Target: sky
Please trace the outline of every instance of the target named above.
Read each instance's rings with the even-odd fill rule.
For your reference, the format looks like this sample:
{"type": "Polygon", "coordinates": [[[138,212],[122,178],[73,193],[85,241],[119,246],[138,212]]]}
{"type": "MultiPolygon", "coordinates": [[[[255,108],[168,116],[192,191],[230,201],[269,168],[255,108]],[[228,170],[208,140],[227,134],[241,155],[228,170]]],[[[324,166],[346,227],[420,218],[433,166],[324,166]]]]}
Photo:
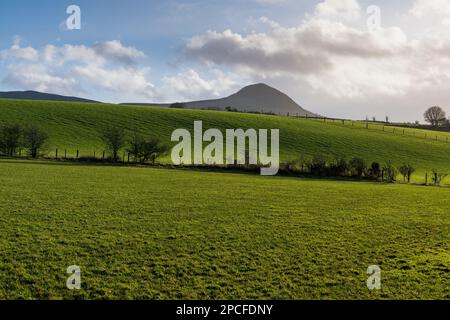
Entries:
{"type": "Polygon", "coordinates": [[[170,102],[217,98],[230,95],[246,85],[264,82],[284,92],[306,109],[326,116],[362,119],[375,117],[381,120],[388,116],[394,121],[422,121],[425,109],[438,104],[450,113],[450,0],[404,0],[400,1],[332,0],[190,0],[98,0],[94,1],[76,0],[1,0],[0,5],[0,91],[31,90],[82,97],[107,102],[170,102]],[[72,14],[66,11],[71,4],[80,7],[80,29],[68,29],[66,21],[72,14]]]}

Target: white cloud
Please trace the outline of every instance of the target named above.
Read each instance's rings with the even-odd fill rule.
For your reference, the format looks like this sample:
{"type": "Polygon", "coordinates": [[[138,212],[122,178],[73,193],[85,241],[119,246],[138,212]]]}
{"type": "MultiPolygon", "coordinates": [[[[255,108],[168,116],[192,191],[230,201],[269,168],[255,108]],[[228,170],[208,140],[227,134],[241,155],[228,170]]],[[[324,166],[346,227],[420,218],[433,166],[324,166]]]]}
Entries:
{"type": "MultiPolygon", "coordinates": [[[[404,115],[407,108],[416,107],[414,101],[410,98],[420,92],[425,95],[431,92],[441,91],[444,98],[450,78],[450,37],[447,30],[441,26],[439,30],[433,34],[422,34],[412,35],[398,27],[387,27],[370,31],[363,20],[360,24],[334,19],[343,14],[345,18],[352,19],[359,17],[362,11],[357,1],[341,1],[327,0],[316,6],[315,13],[307,16],[300,25],[293,27],[283,27],[278,23],[263,17],[262,21],[272,27],[266,32],[243,34],[227,30],[222,32],[211,31],[192,37],[186,45],[185,50],[187,56],[208,66],[229,68],[238,74],[251,77],[255,82],[264,81],[279,85],[290,94],[300,91],[294,88],[302,88],[299,97],[308,96],[314,104],[330,105],[338,101],[372,108],[383,100],[404,99],[403,110],[396,106],[404,115]]],[[[412,10],[428,18],[431,10],[442,10],[444,14],[450,6],[450,1],[436,1],[431,5],[424,1],[418,0],[412,10]]],[[[439,103],[430,93],[430,104],[439,103]]]]}
{"type": "Polygon", "coordinates": [[[444,16],[450,16],[450,1],[446,0],[416,0],[413,5],[412,9],[409,11],[418,18],[422,18],[430,14],[434,14],[444,16]]]}
{"type": "Polygon", "coordinates": [[[315,9],[315,16],[321,18],[334,19],[336,18],[349,20],[358,19],[361,15],[361,8],[357,0],[326,0],[318,4],[315,9]]]}
{"type": "Polygon", "coordinates": [[[60,46],[48,45],[40,49],[29,47],[20,47],[20,40],[15,40],[11,48],[1,51],[0,57],[7,65],[8,73],[1,83],[10,87],[22,89],[42,91],[61,94],[78,95],[82,93],[90,93],[94,97],[101,90],[114,94],[118,97],[147,101],[160,95],[148,79],[149,68],[139,66],[139,61],[145,57],[144,53],[133,47],[125,47],[119,40],[97,43],[92,46],[78,45],[64,45],[60,46]]]}
{"type": "Polygon", "coordinates": [[[210,98],[221,98],[223,94],[239,87],[239,82],[235,76],[225,74],[218,70],[213,70],[213,78],[205,79],[200,76],[198,72],[192,69],[189,69],[174,76],[165,77],[163,80],[164,86],[164,92],[169,93],[171,97],[176,97],[179,101],[184,100],[182,101],[210,98]]]}

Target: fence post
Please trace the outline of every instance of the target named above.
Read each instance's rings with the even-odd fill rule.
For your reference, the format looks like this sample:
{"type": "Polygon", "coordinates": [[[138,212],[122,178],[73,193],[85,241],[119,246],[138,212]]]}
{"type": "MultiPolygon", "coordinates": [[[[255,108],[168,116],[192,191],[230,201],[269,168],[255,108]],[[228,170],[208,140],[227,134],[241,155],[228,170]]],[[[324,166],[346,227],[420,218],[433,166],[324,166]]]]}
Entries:
{"type": "Polygon", "coordinates": [[[94,151],[94,161],[96,158],[96,151],[94,151]]]}
{"type": "Polygon", "coordinates": [[[428,185],[428,173],[426,173],[425,178],[425,185],[428,185]]]}
{"type": "Polygon", "coordinates": [[[128,157],[127,161],[129,164],[130,160],[130,153],[128,153],[128,157]]]}
{"type": "Polygon", "coordinates": [[[58,149],[56,149],[56,161],[58,158],[58,149]]]}
{"type": "Polygon", "coordinates": [[[67,150],[65,150],[64,160],[65,159],[67,159],[67,150]]]}
{"type": "Polygon", "coordinates": [[[102,161],[103,160],[105,159],[105,151],[103,151],[102,161]]]}
{"type": "Polygon", "coordinates": [[[76,158],[79,159],[79,150],[77,150],[76,158]]]}

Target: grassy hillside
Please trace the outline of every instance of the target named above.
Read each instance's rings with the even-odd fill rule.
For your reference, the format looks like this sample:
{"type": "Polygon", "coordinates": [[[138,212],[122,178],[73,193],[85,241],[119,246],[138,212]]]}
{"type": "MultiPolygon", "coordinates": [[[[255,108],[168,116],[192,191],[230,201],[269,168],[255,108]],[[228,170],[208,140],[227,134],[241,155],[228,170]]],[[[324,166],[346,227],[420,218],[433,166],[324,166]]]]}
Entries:
{"type": "Polygon", "coordinates": [[[23,298],[57,299],[61,298],[230,299],[449,299],[448,284],[450,280],[450,215],[450,189],[413,186],[256,176],[252,175],[125,167],[91,166],[0,160],[0,228],[2,232],[0,239],[0,299],[23,298]],[[67,266],[80,265],[82,274],[82,291],[70,291],[65,288],[67,266]],[[382,268],[382,290],[371,292],[366,288],[367,268],[374,263],[382,268]]]}
{"type": "MultiPolygon", "coordinates": [[[[99,138],[99,133],[106,127],[112,125],[125,127],[129,131],[137,130],[169,141],[172,130],[179,128],[192,129],[194,120],[203,120],[205,128],[213,127],[222,129],[231,128],[280,128],[281,161],[297,158],[301,154],[307,157],[319,155],[329,158],[337,156],[348,158],[359,156],[369,161],[383,161],[391,160],[396,164],[410,163],[418,169],[414,182],[421,182],[425,172],[434,168],[450,172],[450,143],[445,143],[446,133],[440,133],[438,141],[425,139],[419,135],[404,134],[398,129],[396,134],[392,132],[393,128],[387,128],[383,133],[381,125],[370,125],[368,130],[362,123],[356,123],[324,122],[320,120],[292,119],[284,117],[208,111],[169,109],[133,106],[105,105],[78,103],[6,100],[0,100],[0,123],[11,122],[25,123],[30,122],[37,123],[49,132],[51,137],[49,153],[54,155],[54,149],[67,150],[72,157],[79,148],[81,155],[93,155],[95,150],[99,155],[104,149],[99,138]]],[[[431,131],[430,135],[437,135],[431,131]]]]}

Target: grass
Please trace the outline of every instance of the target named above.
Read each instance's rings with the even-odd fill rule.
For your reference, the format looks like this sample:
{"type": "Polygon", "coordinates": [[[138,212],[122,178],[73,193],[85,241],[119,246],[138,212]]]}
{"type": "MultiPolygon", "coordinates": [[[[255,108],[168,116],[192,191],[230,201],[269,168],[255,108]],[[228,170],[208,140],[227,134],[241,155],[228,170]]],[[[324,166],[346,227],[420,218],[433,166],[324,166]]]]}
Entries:
{"type": "MultiPolygon", "coordinates": [[[[304,179],[176,170],[154,169],[3,160],[0,164],[0,258],[0,299],[319,299],[449,299],[448,284],[450,280],[450,189],[401,185],[304,179]],[[65,288],[66,270],[69,265],[80,265],[82,272],[82,291],[70,291],[65,288]],[[382,267],[382,290],[370,292],[366,287],[367,267],[374,264],[382,267]]],[[[291,130],[308,131],[289,119],[291,130]]],[[[170,116],[170,111],[156,110],[155,114],[170,116]]]]}
{"type": "MultiPolygon", "coordinates": [[[[361,157],[369,162],[376,161],[383,163],[390,160],[397,166],[408,163],[414,166],[417,170],[413,177],[413,183],[424,183],[425,173],[435,169],[450,173],[450,144],[443,141],[426,140],[419,135],[415,137],[411,135],[393,134],[389,126],[384,133],[381,125],[371,124],[368,131],[364,124],[356,122],[354,126],[348,121],[343,125],[338,121],[327,121],[308,119],[293,119],[284,117],[211,111],[170,109],[132,106],[40,101],[0,100],[0,124],[11,122],[24,123],[39,123],[51,136],[49,151],[51,157],[58,147],[60,156],[67,148],[69,157],[76,155],[76,150],[80,150],[80,156],[93,156],[95,151],[98,157],[105,150],[99,138],[101,131],[112,125],[127,128],[129,133],[135,130],[169,142],[172,131],[178,128],[192,129],[194,120],[203,120],[205,129],[213,127],[221,129],[234,128],[255,128],[280,129],[280,155],[282,161],[295,159],[302,155],[306,157],[321,156],[331,159],[335,157],[361,157]]],[[[170,161],[169,156],[162,161],[170,161]]],[[[429,131],[433,136],[437,133],[429,131]]]]}

